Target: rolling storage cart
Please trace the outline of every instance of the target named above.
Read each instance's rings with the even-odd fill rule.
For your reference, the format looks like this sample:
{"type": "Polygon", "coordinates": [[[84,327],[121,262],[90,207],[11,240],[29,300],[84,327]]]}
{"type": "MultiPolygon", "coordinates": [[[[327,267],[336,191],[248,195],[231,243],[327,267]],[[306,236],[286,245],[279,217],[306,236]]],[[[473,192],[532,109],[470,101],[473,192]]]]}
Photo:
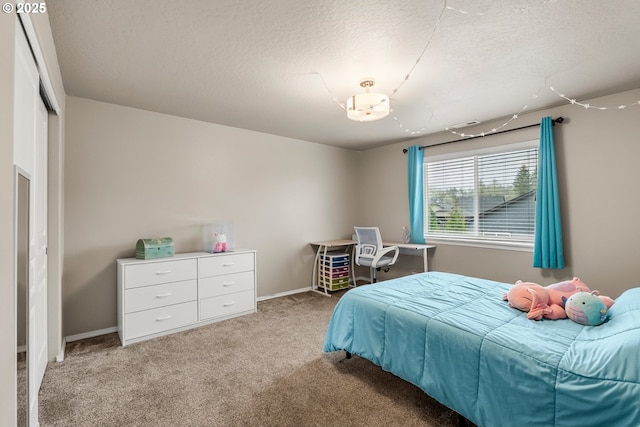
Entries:
{"type": "Polygon", "coordinates": [[[350,255],[346,253],[332,253],[328,254],[321,254],[320,259],[318,273],[318,286],[329,291],[333,291],[348,288],[349,286],[350,262],[350,255]]]}

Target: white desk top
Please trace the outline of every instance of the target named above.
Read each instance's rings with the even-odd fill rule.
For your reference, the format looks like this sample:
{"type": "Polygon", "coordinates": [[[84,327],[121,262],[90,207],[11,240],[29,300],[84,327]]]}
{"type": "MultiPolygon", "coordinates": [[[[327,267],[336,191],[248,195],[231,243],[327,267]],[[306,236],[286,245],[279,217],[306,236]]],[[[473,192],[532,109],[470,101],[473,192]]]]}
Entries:
{"type": "Polygon", "coordinates": [[[309,244],[316,246],[325,246],[330,247],[347,246],[356,244],[357,242],[353,240],[349,239],[345,239],[343,240],[332,240],[322,241],[312,242],[309,244]]]}
{"type": "MultiPolygon", "coordinates": [[[[354,245],[358,242],[350,239],[344,239],[342,240],[332,240],[313,242],[309,243],[312,245],[317,246],[336,247],[354,245]]],[[[422,244],[412,243],[407,243],[393,242],[383,241],[383,246],[396,246],[400,248],[412,249],[419,250],[427,249],[436,247],[433,245],[422,244]]]]}
{"type": "Polygon", "coordinates": [[[434,245],[423,244],[411,243],[407,243],[391,242],[383,241],[383,245],[388,246],[396,246],[400,248],[412,249],[419,250],[433,248],[436,246],[434,245]]]}

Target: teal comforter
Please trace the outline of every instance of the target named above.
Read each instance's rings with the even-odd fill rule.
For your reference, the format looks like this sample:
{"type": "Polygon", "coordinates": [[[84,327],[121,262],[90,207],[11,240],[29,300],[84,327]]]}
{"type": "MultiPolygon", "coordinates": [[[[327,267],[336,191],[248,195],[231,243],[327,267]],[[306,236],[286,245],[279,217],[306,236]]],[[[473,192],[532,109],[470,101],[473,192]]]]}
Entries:
{"type": "Polygon", "coordinates": [[[403,379],[412,383],[443,404],[480,426],[640,426],[640,287],[625,291],[609,311],[607,322],[599,326],[582,326],[568,319],[534,321],[526,319],[526,314],[510,307],[501,298],[510,285],[493,281],[440,272],[428,272],[356,288],[347,292],[338,302],[329,324],[324,345],[325,352],[344,350],[367,359],[403,379]]]}

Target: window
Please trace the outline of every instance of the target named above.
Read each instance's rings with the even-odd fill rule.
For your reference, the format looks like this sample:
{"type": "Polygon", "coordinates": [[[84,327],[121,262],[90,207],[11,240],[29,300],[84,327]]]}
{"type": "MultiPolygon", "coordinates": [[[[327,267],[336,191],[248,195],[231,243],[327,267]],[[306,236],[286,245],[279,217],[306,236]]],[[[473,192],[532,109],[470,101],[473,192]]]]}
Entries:
{"type": "Polygon", "coordinates": [[[424,172],[425,182],[425,234],[427,239],[472,244],[505,246],[530,248],[533,242],[535,225],[535,205],[538,159],[538,140],[529,142],[445,156],[431,157],[425,156],[424,172]]]}

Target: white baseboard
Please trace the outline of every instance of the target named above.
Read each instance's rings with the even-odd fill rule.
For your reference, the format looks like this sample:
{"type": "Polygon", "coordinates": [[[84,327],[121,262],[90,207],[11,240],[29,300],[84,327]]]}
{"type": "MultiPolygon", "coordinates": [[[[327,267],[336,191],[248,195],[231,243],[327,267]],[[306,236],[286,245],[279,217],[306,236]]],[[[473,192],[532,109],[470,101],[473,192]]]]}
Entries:
{"type": "Polygon", "coordinates": [[[307,292],[312,290],[311,287],[304,287],[306,288],[301,288],[289,291],[263,296],[257,298],[257,301],[262,301],[275,298],[291,295],[299,293],[307,292]]]}
{"type": "MultiPolygon", "coordinates": [[[[112,327],[68,336],[63,338],[62,346],[59,353],[56,357],[56,361],[61,361],[64,359],[64,355],[66,343],[68,343],[84,339],[91,338],[116,332],[118,331],[117,326],[112,327]]],[[[258,296],[257,301],[262,301],[266,300],[310,291],[312,287],[302,288],[259,297],[258,296]]]]}
{"type": "Polygon", "coordinates": [[[17,347],[17,353],[25,353],[27,349],[26,350],[26,345],[22,345],[17,347]]]}
{"type": "Polygon", "coordinates": [[[68,343],[69,342],[77,341],[83,339],[91,338],[112,333],[117,332],[117,326],[112,327],[99,330],[91,331],[84,333],[68,336],[63,339],[68,343]]]}

